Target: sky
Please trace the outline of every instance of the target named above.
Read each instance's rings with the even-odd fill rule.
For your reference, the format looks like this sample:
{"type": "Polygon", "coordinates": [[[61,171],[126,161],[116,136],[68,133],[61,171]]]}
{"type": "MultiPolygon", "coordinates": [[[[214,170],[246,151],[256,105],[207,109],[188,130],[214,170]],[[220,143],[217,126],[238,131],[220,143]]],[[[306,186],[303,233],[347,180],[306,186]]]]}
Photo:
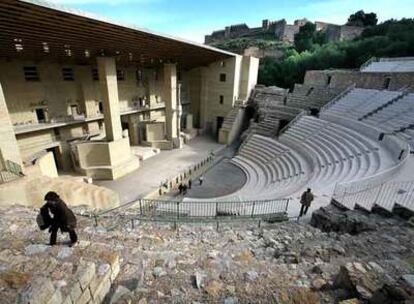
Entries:
{"type": "Polygon", "coordinates": [[[285,18],[290,24],[296,19],[306,18],[312,21],[321,21],[342,24],[346,22],[349,15],[361,9],[367,12],[376,12],[380,21],[391,19],[413,18],[414,6],[414,0],[48,0],[51,2],[111,19],[118,22],[130,24],[162,33],[202,43],[205,35],[231,24],[245,23],[250,27],[259,27],[262,19],[277,20],[285,18]]]}

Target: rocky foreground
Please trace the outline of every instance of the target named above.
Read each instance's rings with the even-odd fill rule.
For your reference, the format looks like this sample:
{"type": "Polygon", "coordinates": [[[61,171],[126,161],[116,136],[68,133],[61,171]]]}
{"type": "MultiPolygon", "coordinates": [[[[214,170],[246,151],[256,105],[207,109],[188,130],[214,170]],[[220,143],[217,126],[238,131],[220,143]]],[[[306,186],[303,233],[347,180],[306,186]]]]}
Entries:
{"type": "Polygon", "coordinates": [[[227,303],[290,303],[294,304],[321,303],[414,303],[414,229],[408,222],[398,218],[386,218],[376,215],[366,216],[356,211],[342,213],[331,206],[315,213],[311,223],[330,233],[301,222],[288,222],[276,224],[264,224],[259,228],[257,223],[226,225],[221,225],[217,232],[215,225],[181,225],[177,231],[169,225],[138,223],[132,227],[129,221],[112,230],[104,227],[113,226],[115,219],[110,217],[103,221],[103,226],[95,228],[91,219],[79,217],[78,233],[81,240],[76,247],[70,248],[63,244],[53,247],[47,246],[48,234],[38,230],[35,222],[36,210],[20,207],[0,210],[0,293],[1,303],[227,303]]]}

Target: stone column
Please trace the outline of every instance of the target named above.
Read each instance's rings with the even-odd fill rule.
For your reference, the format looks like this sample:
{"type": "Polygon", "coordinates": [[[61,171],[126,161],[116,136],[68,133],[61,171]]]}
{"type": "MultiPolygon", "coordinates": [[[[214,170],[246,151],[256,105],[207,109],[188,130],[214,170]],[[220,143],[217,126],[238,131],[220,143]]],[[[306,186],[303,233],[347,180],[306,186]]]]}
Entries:
{"type": "Polygon", "coordinates": [[[5,98],[2,87],[0,82],[0,163],[0,167],[4,167],[4,163],[8,160],[18,164],[22,167],[22,161],[20,151],[17,142],[12,124],[7,107],[5,98]]]}
{"type": "Polygon", "coordinates": [[[130,144],[135,146],[138,145],[139,145],[139,115],[130,115],[128,118],[128,125],[130,141],[130,144]]]}
{"type": "Polygon", "coordinates": [[[119,102],[117,81],[116,64],[114,58],[106,57],[99,57],[97,58],[100,87],[102,98],[103,104],[105,128],[107,141],[116,141],[122,138],[122,129],[120,117],[119,102]]]}
{"type": "Polygon", "coordinates": [[[85,111],[85,115],[87,118],[96,117],[97,113],[96,98],[94,88],[94,82],[92,78],[92,71],[90,66],[78,66],[76,70],[77,76],[80,82],[81,102],[85,111]]]}
{"type": "Polygon", "coordinates": [[[178,82],[177,87],[177,114],[176,112],[177,118],[177,123],[178,137],[180,137],[181,127],[181,121],[183,113],[182,106],[181,92],[181,88],[182,84],[178,82]]]}
{"type": "Polygon", "coordinates": [[[208,89],[209,91],[208,84],[208,68],[206,67],[202,67],[201,70],[201,79],[200,100],[200,127],[201,129],[205,129],[207,124],[208,118],[207,116],[208,112],[208,106],[207,108],[208,100],[208,89]]]}
{"type": "Polygon", "coordinates": [[[166,123],[167,139],[173,142],[174,146],[179,145],[178,141],[179,141],[177,126],[178,119],[177,116],[178,105],[177,100],[177,87],[176,64],[164,64],[164,70],[163,95],[163,100],[166,106],[166,123]]]}

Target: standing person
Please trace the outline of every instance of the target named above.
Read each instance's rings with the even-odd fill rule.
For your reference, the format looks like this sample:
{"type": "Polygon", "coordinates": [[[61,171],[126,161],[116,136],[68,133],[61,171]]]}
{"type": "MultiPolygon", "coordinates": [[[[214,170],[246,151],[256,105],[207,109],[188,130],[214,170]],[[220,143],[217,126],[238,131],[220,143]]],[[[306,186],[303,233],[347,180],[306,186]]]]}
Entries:
{"type": "Polygon", "coordinates": [[[201,186],[203,182],[204,178],[203,175],[200,175],[199,180],[199,185],[201,186]]]}
{"type": "Polygon", "coordinates": [[[183,185],[181,182],[179,186],[178,185],[179,194],[181,195],[183,192],[183,185]]]}
{"type": "Polygon", "coordinates": [[[189,179],[188,184],[188,189],[191,189],[192,185],[192,181],[193,180],[189,179]]]}
{"type": "Polygon", "coordinates": [[[301,217],[306,214],[314,198],[314,196],[312,193],[310,188],[308,188],[307,191],[303,192],[300,202],[302,204],[299,217],[301,217]]]}
{"type": "Polygon", "coordinates": [[[51,214],[50,221],[50,225],[49,232],[51,233],[50,238],[50,245],[56,245],[57,233],[59,229],[63,232],[69,233],[70,240],[71,242],[70,246],[73,246],[77,242],[78,238],[75,230],[77,222],[74,214],[60,197],[57,193],[51,191],[47,193],[45,197],[46,203],[41,209],[40,213],[44,215],[47,214],[51,214]]]}

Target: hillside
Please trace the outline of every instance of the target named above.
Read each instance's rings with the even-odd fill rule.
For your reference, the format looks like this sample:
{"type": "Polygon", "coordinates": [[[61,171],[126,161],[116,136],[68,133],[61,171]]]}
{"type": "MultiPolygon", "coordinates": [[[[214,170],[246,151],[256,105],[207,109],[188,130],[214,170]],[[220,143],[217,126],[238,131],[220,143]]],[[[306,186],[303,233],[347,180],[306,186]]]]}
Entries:
{"type": "Polygon", "coordinates": [[[296,36],[294,44],[275,40],[271,37],[262,37],[258,38],[250,37],[228,39],[212,43],[213,46],[240,54],[244,54],[250,48],[257,48],[247,54],[262,58],[259,73],[259,83],[268,86],[276,86],[284,88],[292,88],[295,83],[302,83],[307,70],[315,70],[336,68],[352,69],[357,68],[372,57],[399,57],[414,56],[414,19],[403,19],[401,20],[389,20],[377,25],[366,28],[360,37],[346,41],[326,42],[316,30],[315,28],[304,26],[296,36]]]}
{"type": "MultiPolygon", "coordinates": [[[[296,49],[287,49],[283,57],[278,60],[270,58],[265,58],[261,63],[259,74],[259,83],[269,86],[274,85],[285,88],[292,88],[295,83],[302,83],[305,75],[306,71],[336,68],[352,69],[357,68],[372,57],[399,57],[414,56],[414,19],[403,19],[399,21],[390,20],[375,26],[365,29],[361,36],[351,41],[347,41],[324,43],[320,41],[314,36],[308,39],[307,44],[308,48],[300,52],[296,43],[296,49]]],[[[303,47],[303,43],[299,45],[303,47]]]]}

